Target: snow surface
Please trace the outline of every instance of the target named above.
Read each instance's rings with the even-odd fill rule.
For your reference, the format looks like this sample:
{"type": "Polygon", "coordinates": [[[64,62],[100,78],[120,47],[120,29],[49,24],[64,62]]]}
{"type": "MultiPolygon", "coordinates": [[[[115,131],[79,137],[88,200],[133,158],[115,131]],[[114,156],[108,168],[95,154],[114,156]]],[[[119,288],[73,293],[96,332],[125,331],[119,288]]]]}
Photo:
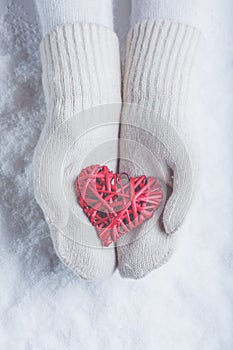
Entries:
{"type": "MultiPolygon", "coordinates": [[[[81,280],[60,263],[54,252],[48,229],[40,209],[33,198],[31,164],[33,151],[45,119],[44,99],[41,85],[39,53],[40,32],[34,6],[30,0],[13,1],[1,0],[0,35],[0,122],[1,128],[0,179],[1,209],[0,236],[0,350],[86,350],[90,349],[209,350],[233,350],[233,248],[232,191],[233,166],[232,161],[233,97],[233,4],[231,0],[209,1],[209,11],[206,20],[206,47],[202,99],[203,111],[198,121],[201,173],[195,202],[185,223],[180,231],[176,254],[168,264],[139,281],[123,280],[117,272],[109,279],[102,282],[89,282],[81,280]],[[23,3],[27,14],[18,6],[23,3]]],[[[129,3],[122,0],[116,6],[116,20],[120,37],[124,43],[129,3]]]]}

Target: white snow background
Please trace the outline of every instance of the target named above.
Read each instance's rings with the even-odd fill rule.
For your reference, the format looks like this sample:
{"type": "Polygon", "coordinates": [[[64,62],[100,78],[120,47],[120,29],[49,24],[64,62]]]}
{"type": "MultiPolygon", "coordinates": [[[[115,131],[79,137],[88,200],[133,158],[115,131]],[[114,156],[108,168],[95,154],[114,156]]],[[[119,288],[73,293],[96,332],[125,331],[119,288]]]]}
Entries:
{"type": "MultiPolygon", "coordinates": [[[[0,350],[87,350],[91,349],[166,350],[233,350],[233,231],[232,206],[233,166],[232,162],[233,136],[233,2],[229,0],[209,1],[210,10],[206,19],[206,51],[204,59],[204,78],[202,99],[203,111],[198,120],[198,129],[201,171],[195,202],[189,215],[180,231],[176,253],[168,264],[139,281],[122,279],[117,272],[109,279],[102,282],[89,282],[81,280],[60,263],[54,252],[48,229],[40,209],[34,200],[32,185],[32,155],[45,119],[45,106],[41,83],[41,69],[39,57],[39,45],[41,38],[35,8],[30,0],[1,0],[0,13],[0,122],[1,129],[0,176],[1,219],[0,226],[0,350]]],[[[123,42],[130,8],[128,1],[117,1],[116,16],[119,34],[123,42]]]]}

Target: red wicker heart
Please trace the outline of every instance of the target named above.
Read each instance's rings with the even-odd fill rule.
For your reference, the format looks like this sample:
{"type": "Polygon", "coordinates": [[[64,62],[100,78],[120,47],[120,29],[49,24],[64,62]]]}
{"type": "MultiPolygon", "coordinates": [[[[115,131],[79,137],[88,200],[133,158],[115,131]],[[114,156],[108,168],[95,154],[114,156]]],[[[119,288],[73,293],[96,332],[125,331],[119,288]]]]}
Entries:
{"type": "Polygon", "coordinates": [[[155,211],[160,206],[162,199],[162,190],[156,178],[143,176],[131,178],[125,183],[121,174],[110,171],[107,166],[93,165],[82,170],[76,181],[80,205],[92,224],[96,227],[99,237],[103,242],[104,246],[108,246],[122,236],[144,222],[145,220],[150,219],[155,211]]]}

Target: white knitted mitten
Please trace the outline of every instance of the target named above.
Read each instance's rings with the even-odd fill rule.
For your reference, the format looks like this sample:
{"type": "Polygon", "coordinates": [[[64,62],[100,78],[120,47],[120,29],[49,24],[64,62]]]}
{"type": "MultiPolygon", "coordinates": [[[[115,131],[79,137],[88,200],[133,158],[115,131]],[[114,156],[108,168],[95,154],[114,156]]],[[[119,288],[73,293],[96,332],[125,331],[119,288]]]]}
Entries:
{"type": "Polygon", "coordinates": [[[132,176],[144,174],[161,178],[161,172],[155,171],[158,163],[163,174],[162,178],[171,189],[172,193],[166,203],[162,218],[162,223],[152,224],[146,223],[142,225],[141,229],[135,230],[124,236],[118,242],[117,253],[120,273],[125,277],[138,278],[142,277],[155,268],[167,261],[173,250],[175,235],[171,234],[180,226],[188,210],[192,196],[195,174],[195,162],[189,147],[186,126],[189,114],[186,108],[186,103],[189,96],[190,83],[193,84],[193,76],[196,72],[196,58],[200,45],[200,33],[195,28],[172,21],[158,21],[150,20],[136,25],[129,31],[127,43],[124,80],[122,124],[120,146],[120,170],[128,173],[132,176]]]}
{"type": "Polygon", "coordinates": [[[86,279],[104,278],[110,275],[115,268],[116,262],[114,248],[103,248],[95,229],[90,223],[78,205],[74,182],[83,167],[93,164],[106,162],[107,160],[117,158],[117,147],[106,147],[112,151],[105,156],[109,159],[103,159],[103,153],[97,150],[103,143],[118,138],[118,124],[107,125],[110,114],[95,106],[106,105],[121,102],[120,85],[120,64],[118,39],[112,30],[97,24],[78,23],[77,24],[58,27],[45,36],[41,44],[41,57],[43,72],[43,84],[47,107],[47,120],[35,151],[34,160],[34,180],[35,196],[43,211],[49,225],[55,249],[61,260],[78,275],[86,279]]]}

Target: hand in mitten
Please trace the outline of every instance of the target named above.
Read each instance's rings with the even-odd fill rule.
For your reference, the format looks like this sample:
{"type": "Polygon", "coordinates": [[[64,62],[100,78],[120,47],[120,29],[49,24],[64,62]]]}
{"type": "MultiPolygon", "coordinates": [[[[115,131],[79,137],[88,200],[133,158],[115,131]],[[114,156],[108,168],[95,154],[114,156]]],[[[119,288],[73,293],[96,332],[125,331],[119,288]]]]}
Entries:
{"type": "Polygon", "coordinates": [[[196,57],[199,50],[200,39],[201,35],[198,30],[187,25],[169,21],[158,21],[150,20],[136,25],[130,30],[127,42],[123,94],[123,101],[124,105],[121,120],[122,124],[120,138],[120,170],[128,172],[133,176],[143,174],[160,177],[163,187],[167,189],[164,208],[161,222],[143,224],[140,229],[133,231],[121,238],[118,242],[117,253],[120,273],[125,277],[140,278],[166,261],[172,253],[176,236],[174,233],[181,224],[189,208],[194,188],[196,167],[195,159],[190,146],[190,137],[186,130],[189,119],[189,112],[186,107],[190,89],[196,70],[196,57]]]}
{"type": "MultiPolygon", "coordinates": [[[[96,106],[120,102],[120,70],[118,40],[112,30],[100,25],[83,23],[77,24],[58,27],[45,36],[41,44],[41,56],[43,72],[43,84],[47,107],[47,120],[35,151],[34,160],[34,180],[35,196],[43,211],[49,226],[55,249],[61,260],[76,273],[85,279],[105,278],[115,269],[116,263],[114,247],[104,248],[96,233],[95,229],[88,221],[78,204],[74,183],[86,160],[96,147],[106,141],[117,138],[119,125],[115,124],[101,128],[101,123],[106,122],[107,115],[103,115],[96,106]]],[[[103,155],[99,153],[99,158],[95,156],[95,163],[104,162],[103,155]]],[[[115,155],[117,159],[117,148],[115,148],[115,155]]]]}

